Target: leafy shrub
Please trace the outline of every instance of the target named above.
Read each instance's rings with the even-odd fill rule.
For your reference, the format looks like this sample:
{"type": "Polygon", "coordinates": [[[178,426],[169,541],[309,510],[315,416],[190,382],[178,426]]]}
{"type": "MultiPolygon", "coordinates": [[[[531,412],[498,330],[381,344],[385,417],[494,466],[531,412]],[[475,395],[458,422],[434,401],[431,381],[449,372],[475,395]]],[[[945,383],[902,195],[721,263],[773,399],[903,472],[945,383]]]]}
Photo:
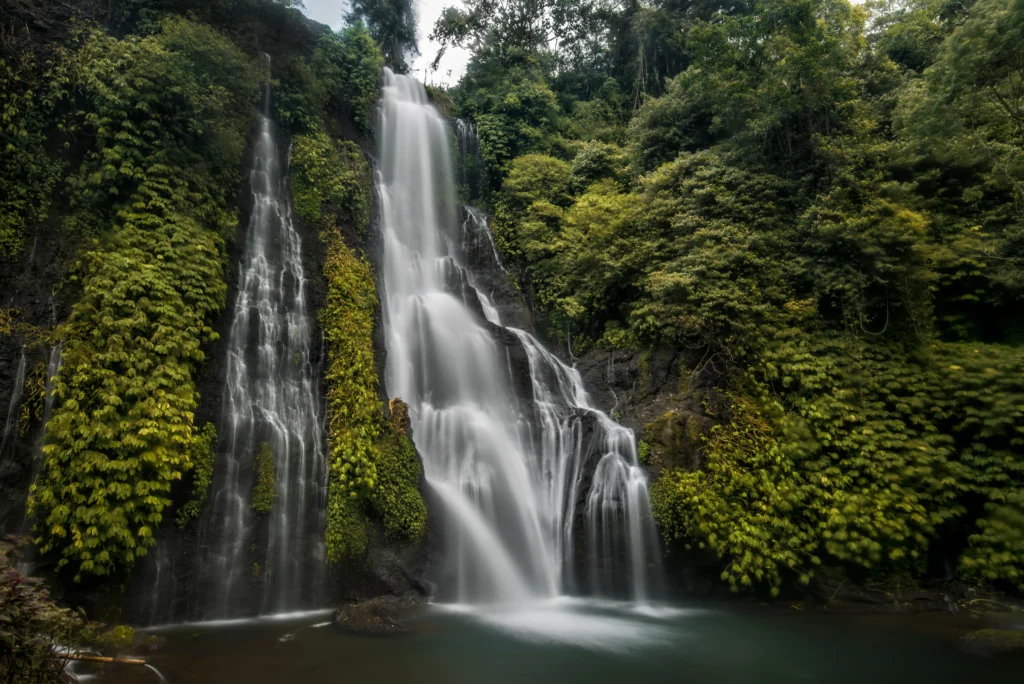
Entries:
{"type": "Polygon", "coordinates": [[[67,661],[61,658],[56,648],[72,643],[72,638],[82,626],[82,619],[70,610],[60,607],[50,599],[48,591],[38,578],[24,577],[15,567],[19,546],[26,541],[6,536],[0,543],[0,675],[6,682],[62,682],[67,661]]]}
{"type": "Polygon", "coordinates": [[[377,99],[379,82],[383,64],[383,56],[379,48],[363,25],[357,23],[337,33],[325,35],[317,45],[310,63],[326,94],[327,113],[348,116],[364,133],[369,132],[372,121],[373,106],[377,99]]]}

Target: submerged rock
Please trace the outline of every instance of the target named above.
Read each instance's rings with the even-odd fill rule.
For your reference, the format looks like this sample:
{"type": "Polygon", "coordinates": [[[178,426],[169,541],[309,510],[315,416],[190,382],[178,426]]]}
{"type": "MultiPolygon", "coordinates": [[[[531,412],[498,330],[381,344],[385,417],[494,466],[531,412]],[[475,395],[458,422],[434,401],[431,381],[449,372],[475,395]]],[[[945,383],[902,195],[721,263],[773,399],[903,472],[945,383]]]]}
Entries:
{"type": "Polygon", "coordinates": [[[402,596],[385,596],[344,604],[335,611],[332,618],[333,624],[346,631],[361,634],[380,636],[397,636],[412,633],[409,622],[423,605],[422,597],[414,593],[408,593],[402,596]]]}
{"type": "Polygon", "coordinates": [[[1024,629],[998,629],[988,628],[971,632],[960,639],[961,648],[971,654],[989,656],[1007,653],[1014,653],[1019,654],[1024,653],[1024,629]]]}

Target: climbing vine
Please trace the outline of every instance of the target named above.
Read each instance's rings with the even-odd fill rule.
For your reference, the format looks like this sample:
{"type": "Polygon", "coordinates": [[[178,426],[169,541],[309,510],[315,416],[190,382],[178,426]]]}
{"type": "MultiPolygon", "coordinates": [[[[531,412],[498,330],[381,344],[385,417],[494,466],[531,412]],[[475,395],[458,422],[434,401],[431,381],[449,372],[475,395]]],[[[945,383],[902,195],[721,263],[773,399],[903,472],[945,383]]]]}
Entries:
{"type": "Polygon", "coordinates": [[[329,559],[339,561],[345,549],[353,549],[344,536],[352,527],[353,508],[361,505],[360,497],[374,487],[377,481],[374,442],[380,434],[380,404],[377,393],[378,380],[374,364],[372,338],[374,312],[378,302],[372,272],[368,263],[354,255],[334,228],[323,232],[328,251],[324,272],[328,287],[327,303],[320,316],[329,355],[327,377],[328,435],[330,453],[327,522],[327,546],[329,559]]]}
{"type": "Polygon", "coordinates": [[[358,146],[350,141],[333,141],[322,129],[309,134],[297,136],[293,143],[291,184],[296,212],[307,224],[324,228],[332,227],[340,220],[362,227],[368,225],[370,210],[370,175],[369,168],[358,146]]]}
{"type": "Polygon", "coordinates": [[[53,388],[57,405],[47,426],[43,470],[33,486],[28,505],[37,517],[40,551],[60,554],[59,566],[71,564],[75,579],[129,569],[155,542],[153,536],[169,503],[170,488],[191,467],[197,433],[192,421],[197,402],[193,372],[204,359],[203,344],[216,338],[209,321],[225,302],[223,235],[231,232],[238,221],[226,206],[238,183],[246,132],[259,89],[260,74],[248,57],[209,27],[168,17],[150,35],[118,39],[93,28],[79,38],[81,46],[69,59],[64,101],[75,113],[66,128],[87,143],[81,166],[70,176],[72,212],[65,227],[93,237],[80,257],[74,277],[83,289],[67,323],[63,368],[53,388]]]}
{"type": "Polygon", "coordinates": [[[408,426],[408,408],[400,399],[390,401],[391,416],[384,433],[376,447],[376,466],[378,481],[370,496],[371,505],[382,520],[386,534],[392,538],[418,542],[423,538],[426,528],[427,510],[419,491],[422,468],[414,447],[407,434],[408,426]]]}
{"type": "Polygon", "coordinates": [[[407,434],[407,415],[401,402],[393,403],[393,421],[383,422],[373,350],[374,319],[378,304],[374,275],[368,262],[350,250],[335,225],[342,221],[363,232],[369,220],[369,169],[354,143],[334,143],[326,133],[318,132],[295,138],[292,160],[292,191],[297,212],[307,223],[323,227],[321,237],[328,251],[323,270],[329,292],[320,319],[328,349],[327,390],[329,458],[329,474],[326,541],[329,559],[333,562],[363,554],[368,546],[367,513],[372,511],[381,521],[387,536],[419,542],[425,531],[426,509],[419,491],[420,463],[407,434]]]}
{"type": "Polygon", "coordinates": [[[189,523],[197,518],[205,505],[213,479],[217,440],[216,429],[212,423],[205,423],[199,431],[193,443],[190,457],[191,471],[191,498],[178,509],[176,520],[178,527],[184,529],[189,523]]]}
{"type": "MultiPolygon", "coordinates": [[[[14,257],[22,251],[29,226],[45,221],[49,214],[54,192],[64,169],[64,163],[46,153],[46,125],[50,118],[48,110],[52,105],[52,94],[59,91],[59,86],[43,81],[39,78],[41,69],[33,57],[27,53],[16,56],[10,61],[0,59],[0,90],[5,94],[0,116],[0,181],[4,189],[0,202],[0,257],[14,257]]],[[[55,58],[61,60],[65,54],[62,49],[55,58]]]]}

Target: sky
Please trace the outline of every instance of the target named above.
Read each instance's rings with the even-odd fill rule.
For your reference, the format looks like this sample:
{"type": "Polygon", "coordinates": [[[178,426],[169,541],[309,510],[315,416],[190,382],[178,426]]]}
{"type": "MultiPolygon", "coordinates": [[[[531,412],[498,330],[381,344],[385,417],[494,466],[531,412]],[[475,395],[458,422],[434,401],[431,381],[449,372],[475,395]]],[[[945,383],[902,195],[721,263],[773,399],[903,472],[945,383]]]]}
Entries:
{"type": "MultiPolygon", "coordinates": [[[[451,5],[459,4],[459,0],[416,0],[417,26],[418,42],[421,55],[412,62],[411,66],[415,76],[428,83],[439,85],[455,85],[463,73],[469,56],[464,49],[449,49],[442,60],[437,71],[432,73],[428,72],[429,65],[436,55],[439,45],[429,42],[428,37],[436,20],[444,8],[451,5]]],[[[315,20],[337,29],[343,25],[342,15],[349,10],[346,0],[303,0],[305,7],[304,11],[306,15],[315,20]]]]}

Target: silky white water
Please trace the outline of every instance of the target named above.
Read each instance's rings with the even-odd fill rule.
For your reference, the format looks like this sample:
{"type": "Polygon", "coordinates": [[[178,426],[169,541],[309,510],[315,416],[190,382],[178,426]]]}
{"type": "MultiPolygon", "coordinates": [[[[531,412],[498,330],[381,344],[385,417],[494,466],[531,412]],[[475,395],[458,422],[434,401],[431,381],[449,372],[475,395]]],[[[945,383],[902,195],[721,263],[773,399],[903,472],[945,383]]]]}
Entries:
{"type": "Polygon", "coordinates": [[[388,393],[409,403],[414,440],[423,460],[427,484],[444,525],[444,565],[440,573],[439,598],[461,604],[533,605],[566,594],[620,595],[638,602],[647,601],[656,572],[657,548],[644,473],[637,463],[634,434],[592,406],[578,373],[548,352],[525,330],[504,327],[489,293],[480,291],[466,256],[466,231],[481,229],[479,212],[458,210],[455,199],[449,128],[418,81],[386,71],[379,120],[378,194],[383,245],[384,323],[387,351],[386,385],[388,393]]]}
{"type": "Polygon", "coordinates": [[[14,438],[18,422],[18,410],[23,392],[26,373],[26,354],[23,347],[15,374],[11,396],[9,400],[7,413],[2,436],[0,440],[0,455],[4,454],[10,441],[14,438]]]}
{"type": "Polygon", "coordinates": [[[224,454],[216,478],[211,520],[210,555],[203,568],[214,608],[206,610],[206,617],[225,617],[238,613],[232,607],[250,605],[254,584],[263,592],[260,612],[269,613],[316,605],[321,600],[326,564],[323,542],[326,468],[316,370],[311,363],[312,320],[307,305],[307,280],[302,261],[302,242],[293,222],[283,168],[271,122],[262,116],[250,176],[253,206],[238,270],[238,285],[228,343],[222,419],[218,432],[224,454]],[[252,511],[255,457],[266,444],[274,460],[274,502],[265,519],[252,511]],[[269,525],[264,545],[254,527],[269,525]]]}

